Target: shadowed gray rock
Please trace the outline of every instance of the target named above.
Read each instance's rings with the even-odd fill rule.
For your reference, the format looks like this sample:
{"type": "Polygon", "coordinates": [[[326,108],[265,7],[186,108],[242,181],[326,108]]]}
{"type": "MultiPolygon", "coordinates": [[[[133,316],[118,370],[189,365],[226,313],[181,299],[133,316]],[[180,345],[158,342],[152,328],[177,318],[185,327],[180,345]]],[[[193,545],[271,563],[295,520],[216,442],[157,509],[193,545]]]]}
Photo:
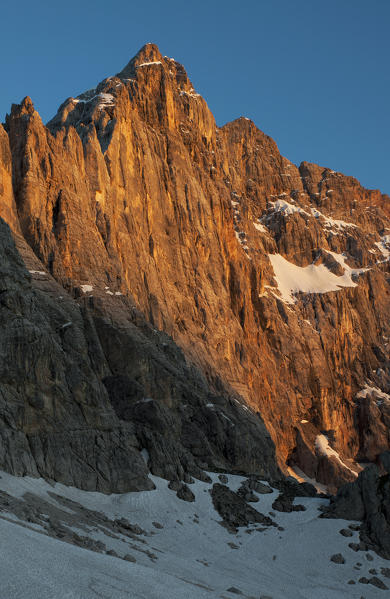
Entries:
{"type": "Polygon", "coordinates": [[[371,465],[361,472],[354,483],[349,483],[340,488],[336,496],[332,499],[329,507],[322,516],[358,520],[363,521],[360,530],[360,543],[351,543],[350,547],[356,551],[361,550],[373,549],[385,558],[390,559],[390,474],[383,471],[388,464],[385,458],[381,463],[381,469],[376,465],[371,465]]]}
{"type": "Polygon", "coordinates": [[[205,481],[211,481],[203,469],[220,469],[273,476],[281,476],[275,460],[273,444],[260,418],[239,408],[226,391],[218,396],[213,393],[200,371],[186,361],[182,352],[169,336],[151,327],[128,299],[117,298],[109,309],[102,299],[69,293],[50,276],[20,237],[17,249],[8,227],[0,218],[0,468],[13,474],[39,476],[83,489],[108,493],[153,489],[154,485],[148,476],[149,471],[167,479],[192,481],[192,476],[205,481]],[[26,260],[44,275],[33,278],[25,266],[26,260]],[[211,400],[220,406],[218,412],[210,411],[206,406],[211,400]],[[149,453],[147,465],[140,452],[143,448],[149,453]]]}
{"type": "Polygon", "coordinates": [[[211,493],[213,504],[227,526],[231,528],[246,526],[250,523],[260,523],[266,526],[270,526],[274,524],[270,518],[259,512],[247,503],[239,494],[235,493],[225,486],[219,483],[215,483],[212,488],[211,493]]]}

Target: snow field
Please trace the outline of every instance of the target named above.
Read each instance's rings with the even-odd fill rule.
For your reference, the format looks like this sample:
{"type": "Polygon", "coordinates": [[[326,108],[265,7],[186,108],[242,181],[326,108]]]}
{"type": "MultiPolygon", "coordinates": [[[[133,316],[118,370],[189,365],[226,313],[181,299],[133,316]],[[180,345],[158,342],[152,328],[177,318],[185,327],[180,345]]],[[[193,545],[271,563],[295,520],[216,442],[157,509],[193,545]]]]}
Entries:
{"type": "MultiPolygon", "coordinates": [[[[355,553],[348,546],[348,542],[358,540],[356,531],[353,538],[345,538],[337,531],[348,526],[348,522],[340,520],[318,519],[318,507],[327,500],[299,498],[298,502],[306,506],[306,511],[288,514],[276,512],[273,518],[284,530],[271,527],[259,532],[252,526],[242,529],[235,536],[219,524],[220,518],[213,507],[209,492],[210,484],[197,481],[190,487],[197,499],[192,503],[181,501],[167,486],[167,481],[152,476],[156,487],[154,491],[113,495],[85,492],[58,484],[53,487],[41,479],[18,478],[2,473],[0,489],[16,497],[21,497],[27,492],[36,494],[55,505],[56,500],[47,493],[53,492],[113,518],[123,517],[147,530],[146,547],[158,557],[153,560],[144,553],[127,549],[122,540],[91,530],[90,536],[104,541],[109,549],[115,550],[118,554],[131,553],[138,562],[132,563],[105,554],[95,553],[52,538],[8,520],[4,512],[0,513],[2,556],[0,561],[1,597],[5,599],[90,599],[100,597],[107,599],[163,599],[234,598],[235,594],[227,590],[232,587],[240,590],[243,597],[256,598],[264,595],[277,599],[330,599],[383,597],[387,593],[369,585],[347,585],[348,580],[367,575],[368,569],[389,566],[386,561],[373,554],[373,561],[368,562],[362,552],[355,553]],[[330,563],[330,555],[342,552],[347,562],[343,565],[330,563]],[[363,564],[358,572],[354,567],[357,561],[363,564]],[[152,522],[156,522],[163,527],[157,529],[152,522]]],[[[258,495],[260,500],[252,506],[267,515],[279,491],[266,495],[258,495]]],[[[236,491],[244,478],[229,474],[229,487],[236,491]]],[[[210,473],[214,482],[218,482],[217,474],[210,473]]]]}

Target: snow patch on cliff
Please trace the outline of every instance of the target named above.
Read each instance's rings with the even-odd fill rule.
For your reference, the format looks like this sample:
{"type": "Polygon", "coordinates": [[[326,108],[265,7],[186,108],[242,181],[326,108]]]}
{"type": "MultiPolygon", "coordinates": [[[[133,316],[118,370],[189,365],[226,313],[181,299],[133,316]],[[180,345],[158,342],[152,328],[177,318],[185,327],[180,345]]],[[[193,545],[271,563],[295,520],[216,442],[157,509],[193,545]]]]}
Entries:
{"type": "Polygon", "coordinates": [[[373,397],[377,400],[377,404],[380,405],[384,402],[390,402],[390,394],[385,393],[380,389],[366,383],[363,389],[362,389],[356,394],[356,398],[362,399],[366,399],[368,397],[373,397]]]}
{"type": "Polygon", "coordinates": [[[191,97],[196,98],[200,97],[200,94],[196,93],[194,89],[192,87],[190,91],[180,90],[180,95],[185,95],[191,97]]]}
{"type": "Polygon", "coordinates": [[[357,228],[356,224],[352,223],[326,216],[317,209],[311,207],[311,212],[313,216],[317,219],[322,219],[324,222],[324,226],[328,228],[336,228],[340,230],[347,228],[357,228]]]}
{"type": "MultiPolygon", "coordinates": [[[[316,488],[317,492],[327,494],[328,490],[326,486],[320,483],[315,479],[310,477],[303,472],[298,466],[294,465],[295,466],[288,466],[287,469],[289,475],[294,477],[299,483],[306,482],[312,485],[316,488]]],[[[303,421],[306,422],[308,421],[303,421]]]]}
{"type": "Polygon", "coordinates": [[[323,455],[330,458],[331,457],[335,458],[339,464],[350,471],[353,475],[357,477],[357,473],[347,466],[340,457],[337,451],[334,450],[329,444],[328,438],[325,435],[321,434],[317,436],[315,442],[315,448],[318,454],[323,455]]]}
{"type": "Polygon", "coordinates": [[[369,269],[368,267],[356,269],[355,268],[351,268],[345,261],[349,258],[343,254],[339,254],[335,252],[329,251],[331,250],[326,250],[328,254],[330,254],[344,269],[345,273],[351,276],[355,276],[363,273],[364,272],[368,271],[369,269]]]}
{"type": "MultiPolygon", "coordinates": [[[[286,217],[298,213],[321,221],[326,229],[335,229],[341,231],[347,228],[357,228],[356,224],[347,222],[339,219],[335,219],[329,216],[326,216],[316,208],[307,207],[306,211],[303,207],[299,206],[280,198],[280,197],[286,193],[279,195],[279,199],[269,202],[272,206],[272,212],[265,215],[262,220],[265,222],[272,218],[273,214],[280,214],[286,217]]],[[[377,245],[382,243],[380,242],[378,242],[377,245]]],[[[381,247],[385,247],[382,244],[381,247]]]]}
{"type": "Polygon", "coordinates": [[[390,258],[390,235],[385,235],[381,237],[380,241],[376,242],[375,244],[379,250],[386,260],[390,258]]]}
{"type": "Polygon", "coordinates": [[[273,206],[273,211],[276,213],[280,213],[286,216],[296,213],[306,214],[308,217],[310,214],[300,207],[292,204],[286,201],[287,200],[282,200],[278,199],[269,203],[273,206]]]}
{"type": "Polygon", "coordinates": [[[136,65],[136,68],[139,68],[152,65],[162,65],[162,62],[160,61],[150,61],[152,62],[147,62],[136,65]]]}
{"type": "Polygon", "coordinates": [[[88,293],[93,291],[93,286],[89,284],[82,284],[84,285],[80,285],[80,287],[83,293],[88,293]]]}
{"type": "Polygon", "coordinates": [[[335,275],[323,264],[318,265],[312,264],[305,267],[298,266],[290,262],[279,254],[267,254],[270,260],[274,271],[277,284],[282,300],[290,304],[296,303],[296,299],[292,296],[297,293],[325,293],[333,291],[338,291],[343,287],[355,287],[358,285],[352,280],[352,276],[359,274],[368,269],[351,269],[345,262],[347,257],[333,252],[328,252],[344,267],[344,274],[340,276],[335,275]]]}
{"type": "Polygon", "coordinates": [[[86,92],[74,100],[75,101],[86,104],[97,100],[98,109],[102,109],[109,106],[114,106],[115,102],[115,99],[113,95],[108,93],[101,93],[94,95],[90,98],[86,97],[82,98],[81,96],[85,96],[90,92],[86,92]]]}
{"type": "Polygon", "coordinates": [[[268,234],[268,231],[265,226],[259,223],[255,222],[253,222],[254,227],[259,231],[259,232],[268,234]]]}

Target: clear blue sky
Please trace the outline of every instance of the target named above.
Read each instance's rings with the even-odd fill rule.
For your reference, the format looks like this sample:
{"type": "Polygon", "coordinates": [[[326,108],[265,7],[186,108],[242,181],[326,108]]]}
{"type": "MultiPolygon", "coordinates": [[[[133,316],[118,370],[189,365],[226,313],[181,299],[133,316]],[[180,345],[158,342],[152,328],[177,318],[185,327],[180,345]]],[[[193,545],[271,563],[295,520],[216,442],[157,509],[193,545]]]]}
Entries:
{"type": "Polygon", "coordinates": [[[119,71],[145,42],[156,42],[163,53],[183,63],[196,89],[206,98],[219,126],[242,115],[252,118],[258,127],[274,138],[283,154],[295,163],[306,160],[355,176],[366,186],[390,193],[390,0],[198,0],[191,2],[172,0],[62,0],[2,2],[0,48],[0,121],[13,103],[29,94],[45,122],[50,118],[64,99],[94,86],[102,79],[119,71]]]}

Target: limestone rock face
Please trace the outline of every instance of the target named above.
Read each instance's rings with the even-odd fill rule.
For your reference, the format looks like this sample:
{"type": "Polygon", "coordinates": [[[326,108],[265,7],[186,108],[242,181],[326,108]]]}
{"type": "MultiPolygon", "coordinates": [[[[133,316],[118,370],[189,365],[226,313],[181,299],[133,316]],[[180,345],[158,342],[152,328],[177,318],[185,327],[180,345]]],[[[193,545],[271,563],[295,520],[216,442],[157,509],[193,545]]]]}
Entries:
{"type": "Polygon", "coordinates": [[[378,464],[373,464],[360,473],[357,480],[341,487],[336,496],[332,498],[331,503],[325,515],[327,517],[361,520],[360,535],[362,548],[372,548],[385,558],[390,560],[390,451],[379,455],[378,464]]]}
{"type": "Polygon", "coordinates": [[[1,124],[0,126],[0,214],[12,228],[16,233],[20,233],[19,223],[12,185],[12,160],[8,136],[1,124]]]}
{"type": "Polygon", "coordinates": [[[23,240],[18,239],[16,248],[7,224],[0,218],[0,328],[0,468],[16,474],[41,476],[88,490],[120,492],[155,488],[147,472],[178,481],[189,475],[203,478],[203,468],[262,473],[264,477],[280,476],[275,460],[273,444],[260,418],[246,411],[238,399],[225,391],[218,395],[213,393],[199,370],[185,361],[183,354],[170,337],[150,326],[127,299],[118,297],[117,302],[101,297],[82,297],[76,302],[44,269],[23,240]]]}
{"type": "Polygon", "coordinates": [[[0,213],[19,240],[21,255],[39,261],[51,282],[62,287],[77,311],[88,310],[88,323],[94,340],[88,354],[94,363],[96,382],[113,416],[133,428],[140,448],[147,448],[154,471],[171,478],[207,464],[207,455],[214,455],[214,466],[230,465],[243,471],[270,470],[273,450],[266,429],[276,445],[278,463],[284,469],[288,460],[321,482],[339,484],[355,476],[354,460],[370,460],[389,447],[390,374],[389,369],[390,308],[389,294],[390,200],[378,191],[365,190],[354,178],[305,162],[298,168],[280,154],[274,141],[243,117],[218,129],[205,101],[196,93],[182,65],[162,55],[154,44],[148,44],[117,74],[76,98],[68,98],[45,127],[29,98],[13,107],[0,134],[0,213]],[[173,352],[168,360],[175,373],[162,379],[133,335],[134,313],[153,339],[170,339],[166,350],[159,341],[157,355],[173,352]],[[196,380],[202,380],[202,403],[191,402],[192,418],[183,419],[187,404],[187,371],[182,370],[188,361],[196,371],[196,380]],[[173,458],[179,442],[193,458],[173,458]],[[236,425],[238,420],[254,424],[229,428],[220,411],[236,425]],[[177,391],[177,359],[184,385],[177,391]],[[267,457],[262,461],[256,457],[256,442],[267,457]],[[145,422],[155,422],[153,431],[144,427],[145,422]],[[164,470],[168,454],[169,471],[164,470]]]}

